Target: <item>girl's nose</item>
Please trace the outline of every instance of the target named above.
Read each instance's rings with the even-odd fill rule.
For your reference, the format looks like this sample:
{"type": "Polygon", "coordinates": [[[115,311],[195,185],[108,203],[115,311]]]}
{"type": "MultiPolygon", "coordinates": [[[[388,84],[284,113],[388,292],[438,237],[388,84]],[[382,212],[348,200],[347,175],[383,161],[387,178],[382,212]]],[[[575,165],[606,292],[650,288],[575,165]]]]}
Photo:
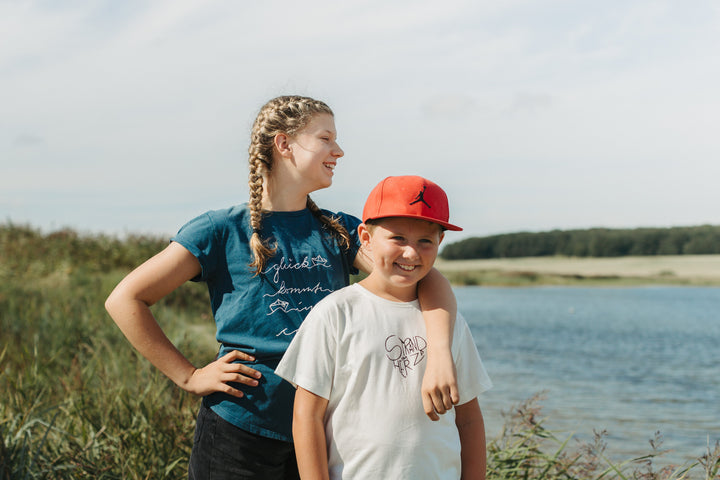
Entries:
{"type": "Polygon", "coordinates": [[[344,156],[344,152],[339,145],[340,144],[335,143],[332,152],[333,157],[338,158],[344,156]]]}

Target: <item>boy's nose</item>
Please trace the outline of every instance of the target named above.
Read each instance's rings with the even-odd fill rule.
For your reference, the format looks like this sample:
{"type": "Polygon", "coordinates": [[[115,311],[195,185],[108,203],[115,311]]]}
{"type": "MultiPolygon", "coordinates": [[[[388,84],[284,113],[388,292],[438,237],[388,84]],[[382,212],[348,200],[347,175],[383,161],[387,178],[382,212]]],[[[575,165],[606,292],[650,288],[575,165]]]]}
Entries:
{"type": "Polygon", "coordinates": [[[417,250],[414,246],[410,245],[406,245],[404,250],[403,255],[404,258],[415,261],[419,259],[420,258],[419,254],[417,250]]]}

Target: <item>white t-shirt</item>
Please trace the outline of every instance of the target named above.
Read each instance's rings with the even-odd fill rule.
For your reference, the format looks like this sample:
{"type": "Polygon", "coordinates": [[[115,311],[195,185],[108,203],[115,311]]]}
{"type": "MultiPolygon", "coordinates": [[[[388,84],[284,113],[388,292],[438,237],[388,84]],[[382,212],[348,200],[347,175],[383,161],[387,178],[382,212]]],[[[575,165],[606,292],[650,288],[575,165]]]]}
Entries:
{"type": "MultiPolygon", "coordinates": [[[[426,363],[427,348],[425,322],[417,301],[407,303],[393,302],[374,295],[357,283],[330,294],[314,307],[300,328],[276,370],[275,374],[329,401],[324,421],[328,448],[328,460],[331,479],[391,478],[396,479],[459,479],[461,471],[459,434],[456,427],[454,410],[440,416],[440,421],[434,422],[427,417],[422,406],[421,385],[426,363]]],[[[459,314],[455,323],[452,350],[457,372],[461,405],[470,401],[493,386],[480,358],[467,324],[459,314]]]]}

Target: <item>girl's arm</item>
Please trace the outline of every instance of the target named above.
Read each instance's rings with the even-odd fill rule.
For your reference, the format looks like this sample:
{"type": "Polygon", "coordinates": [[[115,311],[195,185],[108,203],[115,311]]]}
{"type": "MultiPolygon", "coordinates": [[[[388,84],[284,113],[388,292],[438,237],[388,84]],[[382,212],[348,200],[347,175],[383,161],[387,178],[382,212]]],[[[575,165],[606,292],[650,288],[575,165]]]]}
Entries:
{"type": "Polygon", "coordinates": [[[426,324],[428,349],[428,361],[422,384],[422,399],[425,412],[433,420],[439,420],[438,414],[443,414],[452,408],[459,400],[456,372],[451,350],[454,325],[457,309],[456,300],[449,282],[437,269],[433,268],[418,284],[418,297],[426,324]]]}
{"type": "Polygon", "coordinates": [[[143,356],[181,388],[197,395],[206,395],[216,391],[220,391],[239,397],[244,394],[227,383],[234,382],[250,385],[257,385],[260,373],[249,367],[233,362],[237,360],[253,360],[250,356],[242,352],[234,351],[200,369],[193,366],[190,362],[172,343],[163,332],[151,312],[150,306],[174,290],[182,284],[200,273],[200,265],[197,259],[186,249],[173,241],[162,251],[134,270],[120,282],[107,299],[105,305],[108,312],[129,341],[143,356]]]}
{"type": "Polygon", "coordinates": [[[360,246],[354,260],[353,266],[363,273],[368,274],[372,272],[373,268],[373,261],[366,251],[364,246],[360,246]]]}
{"type": "Polygon", "coordinates": [[[314,394],[298,386],[295,397],[292,429],[299,472],[302,479],[317,479],[324,480],[329,479],[329,474],[327,452],[327,445],[324,424],[324,417],[328,403],[328,400],[314,394]]]}
{"type": "Polygon", "coordinates": [[[455,407],[456,413],[456,424],[459,434],[461,446],[461,462],[462,468],[461,479],[474,479],[485,480],[486,476],[487,462],[486,442],[484,421],[477,397],[471,401],[455,407]]]}

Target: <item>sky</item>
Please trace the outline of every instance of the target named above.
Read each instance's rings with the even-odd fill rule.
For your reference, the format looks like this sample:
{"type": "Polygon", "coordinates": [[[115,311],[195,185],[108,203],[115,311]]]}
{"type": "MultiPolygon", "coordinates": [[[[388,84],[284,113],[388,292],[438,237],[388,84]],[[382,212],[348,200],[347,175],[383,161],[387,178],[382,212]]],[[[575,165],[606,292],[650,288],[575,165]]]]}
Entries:
{"type": "Polygon", "coordinates": [[[423,175],[444,187],[450,200],[451,221],[465,230],[447,235],[446,241],[502,233],[598,227],[625,228],[720,224],[720,88],[720,5],[715,1],[618,0],[596,1],[567,0],[317,1],[123,0],[0,0],[0,223],[24,224],[47,232],[69,227],[84,233],[173,235],[185,222],[206,211],[247,201],[247,151],[250,127],[260,107],[272,97],[288,94],[306,95],[326,101],[334,111],[339,143],[345,152],[336,170],[333,187],[312,194],[319,206],[360,216],[367,193],[387,175],[423,175]]]}

